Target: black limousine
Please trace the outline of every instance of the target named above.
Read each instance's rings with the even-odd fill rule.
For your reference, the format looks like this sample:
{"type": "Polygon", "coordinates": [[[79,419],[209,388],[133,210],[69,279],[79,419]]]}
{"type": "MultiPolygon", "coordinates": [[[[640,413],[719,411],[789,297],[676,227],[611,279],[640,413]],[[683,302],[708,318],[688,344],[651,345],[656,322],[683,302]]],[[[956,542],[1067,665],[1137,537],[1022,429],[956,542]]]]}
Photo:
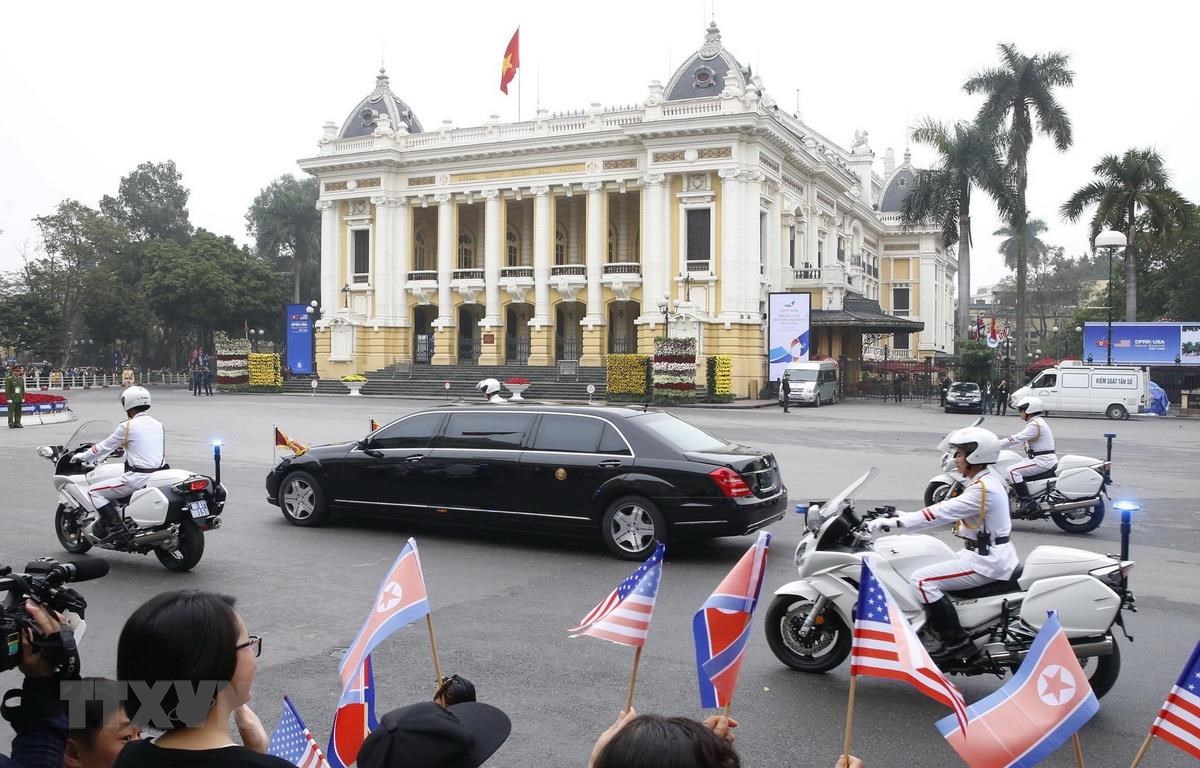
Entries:
{"type": "Polygon", "coordinates": [[[353,442],[318,446],[279,462],[266,478],[267,496],[295,526],[317,526],[337,512],[371,513],[466,526],[594,535],[598,532],[606,547],[619,558],[634,560],[649,556],[657,540],[680,536],[716,537],[749,534],[782,518],[788,497],[772,453],[728,442],[668,413],[630,408],[531,406],[445,406],[409,414],[353,442]]]}

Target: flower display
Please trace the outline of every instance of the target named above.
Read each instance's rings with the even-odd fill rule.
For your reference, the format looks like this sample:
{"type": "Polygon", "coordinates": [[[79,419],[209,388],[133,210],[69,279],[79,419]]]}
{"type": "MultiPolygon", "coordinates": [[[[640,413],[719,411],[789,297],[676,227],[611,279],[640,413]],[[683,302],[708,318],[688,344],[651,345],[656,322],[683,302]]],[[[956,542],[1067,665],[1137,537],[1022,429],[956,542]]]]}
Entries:
{"type": "Polygon", "coordinates": [[[525,385],[533,383],[529,379],[521,377],[511,377],[504,380],[503,384],[525,385]]]}
{"type": "Polygon", "coordinates": [[[696,342],[694,338],[669,338],[661,337],[655,339],[655,350],[652,373],[654,402],[676,403],[695,401],[695,360],[696,342]]]}
{"type": "Polygon", "coordinates": [[[367,381],[366,377],[360,374],[351,374],[349,375],[343,376],[339,379],[343,382],[355,382],[362,383],[367,381]]]}
{"type": "Polygon", "coordinates": [[[256,390],[265,389],[273,390],[282,387],[282,377],[280,355],[272,353],[252,353],[247,357],[248,371],[248,381],[251,388],[256,390]]]}
{"type": "Polygon", "coordinates": [[[237,389],[246,387],[249,383],[250,375],[248,359],[251,351],[250,342],[245,339],[232,339],[218,332],[215,342],[217,362],[217,382],[223,389],[237,389]]]}
{"type": "Polygon", "coordinates": [[[639,402],[647,399],[648,393],[650,356],[639,354],[611,354],[606,357],[606,377],[607,397],[608,401],[628,401],[639,402]]]}
{"type": "Polygon", "coordinates": [[[729,402],[733,401],[732,384],[732,358],[728,355],[716,355],[707,357],[706,364],[706,377],[708,398],[709,402],[729,402]]]}
{"type": "MultiPolygon", "coordinates": [[[[22,402],[26,405],[51,405],[66,402],[66,398],[61,396],[30,392],[27,391],[22,402]]],[[[7,397],[3,392],[0,392],[0,406],[7,406],[8,402],[7,397]]]]}

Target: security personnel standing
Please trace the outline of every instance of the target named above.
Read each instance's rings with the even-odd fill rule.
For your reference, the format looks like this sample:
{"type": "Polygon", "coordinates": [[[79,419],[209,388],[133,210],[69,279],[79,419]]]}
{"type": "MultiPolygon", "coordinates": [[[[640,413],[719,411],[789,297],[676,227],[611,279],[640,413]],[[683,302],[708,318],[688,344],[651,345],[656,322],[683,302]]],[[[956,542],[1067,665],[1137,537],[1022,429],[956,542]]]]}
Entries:
{"type": "Polygon", "coordinates": [[[780,378],[781,403],[784,413],[789,413],[790,403],[790,395],[791,389],[789,380],[786,373],[780,378]]]}
{"type": "Polygon", "coordinates": [[[1008,498],[1002,479],[990,466],[998,460],[1001,441],[988,430],[971,426],[952,433],[948,441],[953,450],[956,467],[966,482],[961,494],[915,512],[903,513],[894,518],[877,518],[868,522],[867,530],[873,538],[896,527],[903,533],[955,523],[954,534],[963,539],[965,547],[954,559],[916,569],[910,578],[925,609],[929,624],[943,640],[942,648],[931,656],[938,661],[958,658],[974,651],[974,644],[962,627],[954,603],[943,593],[948,590],[961,590],[1010,579],[1020,561],[1011,540],[1011,522],[1008,498]]]}
{"type": "Polygon", "coordinates": [[[20,365],[14,365],[10,369],[5,380],[5,390],[8,407],[8,428],[22,428],[21,420],[23,403],[25,396],[25,384],[23,371],[20,365]]]}

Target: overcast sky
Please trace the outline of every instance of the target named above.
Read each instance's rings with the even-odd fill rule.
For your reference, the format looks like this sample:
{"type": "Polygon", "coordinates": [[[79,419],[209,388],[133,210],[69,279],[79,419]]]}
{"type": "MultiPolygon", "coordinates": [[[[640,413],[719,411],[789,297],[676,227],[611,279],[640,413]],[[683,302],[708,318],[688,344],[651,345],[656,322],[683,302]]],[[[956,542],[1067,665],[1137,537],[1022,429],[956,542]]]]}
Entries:
{"type": "MultiPolygon", "coordinates": [[[[0,34],[0,270],[18,267],[21,245],[37,240],[31,217],[52,212],[57,202],[70,196],[93,206],[140,162],[175,160],[191,193],[190,214],[195,225],[248,242],[243,215],[256,193],[275,176],[297,172],[295,159],[314,154],[324,120],[340,122],[372,87],[382,55],[394,90],[431,130],[448,118],[458,126],[481,125],[493,111],[506,120],[516,119],[516,99],[498,92],[499,60],[514,27],[521,25],[523,117],[532,117],[537,97],[551,111],[641,102],[651,79],[665,80],[700,43],[713,11],[726,47],[759,75],[782,108],[798,108],[808,125],[844,146],[851,145],[855,129],[867,129],[881,174],[884,151],[894,146],[898,162],[906,144],[906,125],[927,114],[946,121],[973,117],[980,101],[960,90],[968,75],[997,62],[996,43],[1009,40],[1028,53],[1059,49],[1070,54],[1077,84],[1060,95],[1075,127],[1075,146],[1063,155],[1039,137],[1031,157],[1030,211],[1051,224],[1047,240],[1077,254],[1086,248],[1086,227],[1061,223],[1056,210],[1071,192],[1092,178],[1090,170],[1102,154],[1153,145],[1163,154],[1179,191],[1192,200],[1200,199],[1200,100],[1195,93],[1197,5],[1175,2],[880,2],[737,2],[733,0],[612,0],[584,3],[459,0],[455,2],[210,2],[99,2],[8,3],[0,34]]],[[[982,200],[975,207],[974,285],[993,282],[1006,274],[991,233],[999,224],[990,204],[982,200]]],[[[927,150],[913,146],[914,162],[929,161],[927,150]]]]}

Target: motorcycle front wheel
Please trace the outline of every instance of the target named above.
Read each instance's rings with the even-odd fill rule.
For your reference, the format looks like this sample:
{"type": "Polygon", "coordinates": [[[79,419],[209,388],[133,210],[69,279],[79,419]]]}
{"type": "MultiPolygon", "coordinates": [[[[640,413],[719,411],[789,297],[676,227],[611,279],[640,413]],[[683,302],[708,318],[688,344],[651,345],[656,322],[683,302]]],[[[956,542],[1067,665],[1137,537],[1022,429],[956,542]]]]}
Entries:
{"type": "Polygon", "coordinates": [[[1058,527],[1066,532],[1082,534],[1091,532],[1101,525],[1105,514],[1105,506],[1102,498],[1097,497],[1096,502],[1092,507],[1070,510],[1062,512],[1051,512],[1051,518],[1058,527]]]}
{"type": "Polygon", "coordinates": [[[790,668],[809,673],[822,673],[832,670],[844,662],[851,650],[851,632],[836,611],[829,606],[817,617],[807,637],[801,639],[799,631],[813,606],[812,600],[792,595],[780,595],[775,597],[766,615],[764,626],[769,646],[778,659],[790,668]]]}
{"type": "Polygon", "coordinates": [[[156,556],[161,564],[169,570],[180,572],[191,570],[201,559],[204,551],[205,543],[203,534],[191,521],[184,521],[180,526],[178,537],[178,549],[174,552],[160,547],[154,550],[156,556]]]}
{"type": "Polygon", "coordinates": [[[79,518],[74,509],[69,510],[65,504],[59,504],[55,514],[55,531],[61,546],[68,552],[74,554],[82,554],[88,552],[92,547],[92,543],[86,539],[79,523],[79,518]]]}
{"type": "Polygon", "coordinates": [[[927,487],[924,494],[924,502],[927,507],[944,500],[948,497],[951,490],[951,485],[937,481],[932,481],[927,487]]]}

